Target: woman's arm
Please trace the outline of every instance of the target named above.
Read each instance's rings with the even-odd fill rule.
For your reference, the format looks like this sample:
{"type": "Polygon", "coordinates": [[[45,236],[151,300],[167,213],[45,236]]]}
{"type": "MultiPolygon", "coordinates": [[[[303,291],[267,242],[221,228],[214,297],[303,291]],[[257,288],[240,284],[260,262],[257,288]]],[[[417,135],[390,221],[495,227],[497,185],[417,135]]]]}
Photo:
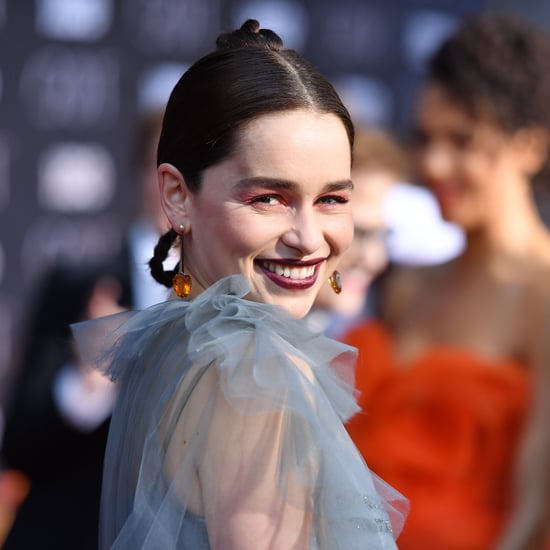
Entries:
{"type": "MultiPolygon", "coordinates": [[[[199,466],[199,478],[209,538],[213,550],[309,549],[313,507],[313,501],[310,482],[301,476],[294,478],[291,466],[288,461],[287,439],[291,420],[285,412],[254,412],[247,415],[246,410],[234,408],[225,398],[222,392],[217,393],[215,405],[215,414],[208,433],[203,460],[199,466]]],[[[306,478],[314,474],[313,467],[304,474],[306,478]]]]}

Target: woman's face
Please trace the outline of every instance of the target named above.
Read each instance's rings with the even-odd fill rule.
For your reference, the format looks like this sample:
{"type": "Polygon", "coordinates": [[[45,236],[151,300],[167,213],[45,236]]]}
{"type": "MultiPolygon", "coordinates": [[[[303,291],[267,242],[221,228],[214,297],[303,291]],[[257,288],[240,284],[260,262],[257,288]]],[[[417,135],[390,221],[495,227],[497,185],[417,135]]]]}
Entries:
{"type": "Polygon", "coordinates": [[[205,170],[200,191],[189,195],[186,210],[190,231],[186,236],[186,269],[192,276],[196,287],[205,288],[227,275],[242,274],[249,279],[252,289],[248,298],[255,301],[279,305],[298,317],[304,316],[309,310],[320,288],[325,285],[342,254],[352,241],[353,231],[350,200],[352,186],[350,179],[350,146],[344,126],[336,115],[297,110],[262,116],[252,122],[242,131],[236,150],[230,158],[205,170]]]}
{"type": "Polygon", "coordinates": [[[475,120],[437,84],[430,84],[421,95],[417,116],[417,164],[421,181],[431,189],[437,198],[444,218],[462,225],[468,231],[486,225],[499,211],[501,202],[512,186],[523,180],[522,167],[513,148],[513,138],[487,122],[475,120]]]}

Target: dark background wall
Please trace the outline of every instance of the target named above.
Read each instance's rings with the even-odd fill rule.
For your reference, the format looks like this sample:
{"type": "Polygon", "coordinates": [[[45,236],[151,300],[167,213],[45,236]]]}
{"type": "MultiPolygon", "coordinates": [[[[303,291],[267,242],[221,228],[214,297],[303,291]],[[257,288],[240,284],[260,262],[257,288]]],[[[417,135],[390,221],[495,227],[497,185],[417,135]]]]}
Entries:
{"type": "Polygon", "coordinates": [[[77,263],[114,254],[120,245],[122,233],[136,205],[135,187],[131,170],[131,151],[138,114],[166,99],[169,87],[188,64],[212,48],[217,33],[239,26],[249,16],[282,34],[287,45],[301,51],[335,82],[359,123],[383,127],[401,136],[406,135],[415,94],[425,58],[463,16],[490,6],[515,9],[540,22],[549,20],[547,2],[459,0],[0,0],[0,402],[9,385],[10,368],[32,293],[49,264],[61,258],[77,263]]]}

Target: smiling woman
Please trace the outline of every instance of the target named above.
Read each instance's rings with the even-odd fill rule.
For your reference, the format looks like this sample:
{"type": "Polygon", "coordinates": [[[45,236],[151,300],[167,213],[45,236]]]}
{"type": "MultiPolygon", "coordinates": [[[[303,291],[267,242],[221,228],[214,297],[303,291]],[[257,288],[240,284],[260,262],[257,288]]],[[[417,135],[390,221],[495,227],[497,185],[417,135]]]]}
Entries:
{"type": "Polygon", "coordinates": [[[218,49],[195,63],[176,84],[167,106],[158,151],[158,172],[162,205],[172,229],[160,239],[151,262],[152,273],[161,283],[174,287],[180,297],[151,308],[73,327],[84,354],[98,357],[107,373],[118,382],[119,396],[111,424],[104,474],[101,547],[121,549],[327,549],[393,549],[403,522],[407,501],[368,470],[342,424],[357,410],[352,387],[354,349],[308,331],[302,320],[322,286],[330,283],[338,290],[335,267],[352,238],[350,166],[354,132],[350,117],[330,83],[294,51],[284,49],[278,36],[250,19],[241,29],[218,37],[218,49]],[[162,266],[169,249],[178,240],[182,259],[174,271],[166,272],[162,266]],[[108,335],[107,340],[94,338],[94,332],[108,335]],[[99,341],[102,350],[98,356],[93,350],[99,341]]]}

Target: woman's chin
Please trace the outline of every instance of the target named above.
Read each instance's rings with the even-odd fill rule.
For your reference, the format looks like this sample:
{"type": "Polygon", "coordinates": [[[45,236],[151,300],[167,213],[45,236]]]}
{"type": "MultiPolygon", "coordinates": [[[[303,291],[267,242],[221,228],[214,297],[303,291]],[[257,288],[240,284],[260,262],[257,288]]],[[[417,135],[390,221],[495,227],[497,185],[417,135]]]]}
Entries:
{"type": "Polygon", "coordinates": [[[246,296],[247,299],[255,302],[268,304],[278,306],[296,318],[301,318],[307,315],[313,305],[314,297],[313,292],[305,292],[305,291],[290,293],[289,292],[276,294],[265,290],[261,292],[253,291],[246,296]]]}

